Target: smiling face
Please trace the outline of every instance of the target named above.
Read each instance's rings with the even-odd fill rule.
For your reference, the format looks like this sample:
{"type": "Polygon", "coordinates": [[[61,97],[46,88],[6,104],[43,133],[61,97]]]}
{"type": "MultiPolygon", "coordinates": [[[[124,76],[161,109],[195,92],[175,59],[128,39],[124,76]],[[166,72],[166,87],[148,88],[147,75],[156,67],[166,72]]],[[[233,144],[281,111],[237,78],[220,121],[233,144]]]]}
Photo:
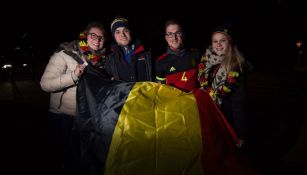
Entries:
{"type": "Polygon", "coordinates": [[[169,47],[173,50],[177,50],[181,48],[183,45],[183,35],[180,26],[177,24],[171,24],[166,27],[166,33],[165,38],[167,42],[169,47]]]}
{"type": "Polygon", "coordinates": [[[124,46],[124,47],[129,45],[132,39],[131,34],[129,29],[125,27],[119,27],[115,30],[114,35],[115,41],[116,41],[118,45],[123,46],[124,46]]]}
{"type": "Polygon", "coordinates": [[[225,54],[226,50],[227,49],[229,45],[230,37],[229,37],[226,35],[222,33],[218,32],[217,33],[213,33],[212,38],[212,43],[211,43],[213,50],[217,55],[221,55],[225,54]]]}
{"type": "Polygon", "coordinates": [[[92,49],[96,51],[102,48],[104,44],[105,38],[103,31],[99,30],[101,29],[94,27],[90,29],[87,36],[87,40],[88,46],[92,49]]]}

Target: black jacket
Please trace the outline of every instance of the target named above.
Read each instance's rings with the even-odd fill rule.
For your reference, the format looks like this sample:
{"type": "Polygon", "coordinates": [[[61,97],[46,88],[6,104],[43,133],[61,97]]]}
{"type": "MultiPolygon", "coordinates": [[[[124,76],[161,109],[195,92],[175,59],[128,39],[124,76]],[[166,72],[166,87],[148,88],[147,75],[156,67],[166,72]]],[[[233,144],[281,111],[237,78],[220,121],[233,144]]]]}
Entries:
{"type": "Polygon", "coordinates": [[[151,53],[150,51],[145,49],[141,42],[137,40],[131,45],[135,47],[134,48],[132,55],[131,53],[131,64],[127,63],[124,58],[124,54],[122,48],[116,44],[113,44],[111,50],[111,54],[109,54],[108,59],[106,63],[106,68],[107,72],[115,78],[115,80],[120,80],[128,82],[151,81],[152,81],[152,74],[151,57],[151,53]]]}
{"type": "Polygon", "coordinates": [[[223,97],[222,100],[221,109],[225,116],[229,122],[234,128],[237,133],[237,134],[240,139],[244,139],[248,136],[246,136],[247,128],[247,122],[246,101],[246,75],[240,75],[237,80],[237,82],[232,88],[232,92],[223,97]]]}
{"type": "Polygon", "coordinates": [[[156,78],[155,76],[156,81],[161,83],[170,85],[187,92],[191,91],[192,89],[199,88],[197,80],[198,65],[200,61],[201,55],[199,51],[195,49],[188,49],[190,50],[183,49],[178,52],[175,52],[168,48],[167,52],[160,56],[156,61],[155,67],[156,73],[156,78]]]}

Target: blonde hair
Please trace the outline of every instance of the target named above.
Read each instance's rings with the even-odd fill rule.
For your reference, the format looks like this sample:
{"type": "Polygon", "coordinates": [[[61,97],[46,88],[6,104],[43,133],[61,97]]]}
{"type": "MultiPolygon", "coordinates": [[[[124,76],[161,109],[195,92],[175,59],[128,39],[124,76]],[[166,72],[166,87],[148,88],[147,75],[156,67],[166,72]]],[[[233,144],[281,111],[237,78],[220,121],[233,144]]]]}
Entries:
{"type": "Polygon", "coordinates": [[[242,54],[239,50],[237,46],[234,42],[232,38],[229,39],[229,44],[227,49],[226,49],[224,58],[223,63],[228,71],[239,68],[242,73],[243,70],[243,66],[245,62],[245,60],[242,54]]]}

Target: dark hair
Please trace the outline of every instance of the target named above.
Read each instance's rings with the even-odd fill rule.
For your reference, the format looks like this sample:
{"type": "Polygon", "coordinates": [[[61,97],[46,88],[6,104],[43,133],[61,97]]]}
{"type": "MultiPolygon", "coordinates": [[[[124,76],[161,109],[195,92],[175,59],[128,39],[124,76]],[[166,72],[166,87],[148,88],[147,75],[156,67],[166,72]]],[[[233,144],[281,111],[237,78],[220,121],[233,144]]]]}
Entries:
{"type": "Polygon", "coordinates": [[[101,23],[97,21],[92,21],[94,22],[90,22],[87,26],[84,32],[85,32],[86,35],[89,33],[90,29],[95,28],[97,28],[101,30],[104,36],[105,40],[107,39],[107,34],[105,29],[102,23],[101,23]]]}
{"type": "Polygon", "coordinates": [[[182,23],[176,19],[170,19],[166,21],[165,26],[165,31],[166,29],[169,25],[178,25],[179,26],[181,31],[184,33],[182,23]]]}

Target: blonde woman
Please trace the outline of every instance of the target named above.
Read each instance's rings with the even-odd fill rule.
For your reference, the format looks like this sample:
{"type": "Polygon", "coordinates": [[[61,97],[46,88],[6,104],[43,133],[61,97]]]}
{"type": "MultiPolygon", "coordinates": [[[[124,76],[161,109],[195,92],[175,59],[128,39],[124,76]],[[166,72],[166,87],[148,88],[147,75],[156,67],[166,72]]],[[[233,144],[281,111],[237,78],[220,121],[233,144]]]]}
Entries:
{"type": "Polygon", "coordinates": [[[228,120],[228,122],[232,125],[240,139],[240,147],[246,138],[246,113],[245,108],[246,90],[245,86],[246,82],[245,71],[245,60],[235,44],[234,39],[231,33],[230,26],[226,25],[220,25],[212,32],[211,41],[211,45],[207,48],[205,53],[202,57],[199,66],[198,80],[199,80],[201,88],[209,94],[228,120]]]}

